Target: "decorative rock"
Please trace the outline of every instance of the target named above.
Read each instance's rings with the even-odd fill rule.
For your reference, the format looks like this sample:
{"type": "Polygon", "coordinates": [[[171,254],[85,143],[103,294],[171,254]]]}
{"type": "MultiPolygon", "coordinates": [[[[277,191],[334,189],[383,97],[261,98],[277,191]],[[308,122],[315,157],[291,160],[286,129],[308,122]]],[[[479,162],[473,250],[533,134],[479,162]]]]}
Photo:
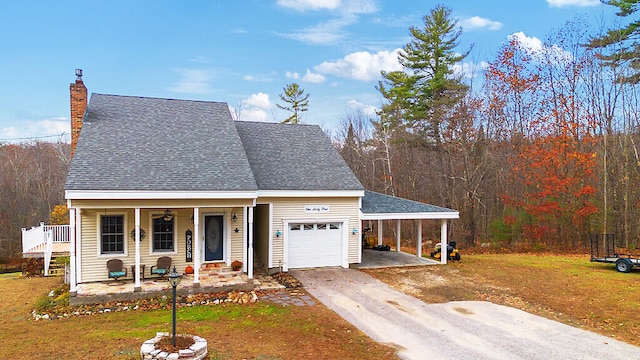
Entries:
{"type": "Polygon", "coordinates": [[[192,337],[195,343],[188,348],[190,349],[182,349],[175,353],[168,353],[155,348],[155,344],[161,339],[170,334],[166,332],[157,332],[156,337],[145,341],[142,345],[140,350],[141,358],[145,360],[202,360],[208,355],[207,346],[207,340],[201,337],[193,335],[186,335],[192,337]]]}

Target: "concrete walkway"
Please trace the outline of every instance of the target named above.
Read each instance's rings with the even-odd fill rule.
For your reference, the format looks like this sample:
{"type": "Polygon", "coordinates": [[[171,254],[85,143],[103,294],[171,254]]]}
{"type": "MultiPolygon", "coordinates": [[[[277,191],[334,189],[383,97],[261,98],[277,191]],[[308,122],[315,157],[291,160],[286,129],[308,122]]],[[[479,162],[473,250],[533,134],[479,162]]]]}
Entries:
{"type": "Polygon", "coordinates": [[[396,347],[401,359],[545,359],[609,359],[640,359],[640,348],[600,335],[556,322],[515,309],[486,302],[452,302],[441,304],[427,304],[415,298],[395,290],[364,273],[354,269],[331,268],[327,269],[294,270],[290,273],[303,283],[306,290],[324,304],[375,340],[396,347]]]}

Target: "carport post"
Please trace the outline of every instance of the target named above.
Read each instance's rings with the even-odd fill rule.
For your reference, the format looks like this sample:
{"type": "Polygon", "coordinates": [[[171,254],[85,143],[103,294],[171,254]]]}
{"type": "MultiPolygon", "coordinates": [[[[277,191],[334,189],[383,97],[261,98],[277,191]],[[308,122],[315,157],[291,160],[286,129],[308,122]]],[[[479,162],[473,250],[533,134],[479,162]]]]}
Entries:
{"type": "Polygon", "coordinates": [[[382,245],[382,238],[383,234],[382,225],[382,220],[378,220],[378,224],[377,222],[378,228],[378,245],[382,245]]]}
{"type": "Polygon", "coordinates": [[[447,255],[447,220],[443,219],[441,223],[441,264],[446,264],[448,256],[447,255]]]}
{"type": "Polygon", "coordinates": [[[421,252],[422,248],[422,220],[420,219],[418,219],[417,236],[418,234],[417,240],[417,244],[416,253],[418,258],[421,258],[422,256],[421,252]]]}
{"type": "Polygon", "coordinates": [[[399,219],[397,219],[396,224],[396,251],[399,252],[400,252],[401,240],[401,220],[399,219]]]}

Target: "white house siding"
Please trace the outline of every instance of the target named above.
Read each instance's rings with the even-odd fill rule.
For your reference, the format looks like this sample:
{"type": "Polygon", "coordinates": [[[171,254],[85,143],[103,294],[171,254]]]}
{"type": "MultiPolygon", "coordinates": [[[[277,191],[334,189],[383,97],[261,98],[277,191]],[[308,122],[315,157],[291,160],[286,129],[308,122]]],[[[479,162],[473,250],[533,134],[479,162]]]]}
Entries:
{"type": "Polygon", "coordinates": [[[332,198],[328,197],[320,198],[284,198],[259,198],[257,203],[261,204],[266,203],[273,203],[272,234],[270,234],[272,241],[272,258],[268,268],[277,268],[284,265],[284,234],[287,230],[284,225],[284,221],[309,220],[313,221],[332,220],[348,220],[348,263],[356,263],[360,261],[360,241],[359,198],[355,197],[340,198],[336,197],[332,198]],[[329,212],[310,213],[305,212],[305,205],[325,205],[329,207],[329,212]],[[279,237],[275,236],[278,229],[283,234],[279,237]],[[355,227],[356,233],[352,233],[355,227]]]}
{"type": "MultiPolygon", "coordinates": [[[[82,232],[79,237],[81,244],[81,260],[82,282],[108,281],[106,262],[111,258],[121,259],[127,269],[127,279],[133,278],[130,265],[135,265],[135,240],[131,238],[130,233],[135,227],[135,216],[133,208],[123,209],[111,205],[102,209],[82,209],[82,232]],[[126,237],[125,254],[111,255],[99,255],[99,217],[105,214],[125,214],[125,230],[126,237]]],[[[193,266],[193,262],[187,263],[185,254],[186,244],[186,233],[188,229],[194,232],[194,225],[191,219],[193,212],[193,207],[177,209],[174,204],[166,207],[171,209],[175,217],[176,233],[177,238],[176,247],[173,252],[165,253],[152,253],[150,242],[151,235],[152,215],[161,215],[165,209],[148,209],[142,208],[140,212],[140,226],[147,233],[140,245],[141,265],[145,265],[145,276],[150,276],[150,267],[155,265],[158,257],[165,255],[172,258],[172,266],[175,265],[178,272],[182,273],[187,265],[193,266]]],[[[234,260],[242,260],[244,237],[243,229],[242,207],[201,207],[201,214],[210,212],[223,213],[225,217],[226,231],[231,241],[231,245],[227,253],[227,264],[234,260]],[[230,217],[234,212],[238,218],[234,224],[230,217]],[[238,234],[233,230],[238,227],[238,234]]],[[[204,231],[202,220],[200,226],[200,231],[204,231]]],[[[194,234],[193,239],[201,238],[194,234]]]]}

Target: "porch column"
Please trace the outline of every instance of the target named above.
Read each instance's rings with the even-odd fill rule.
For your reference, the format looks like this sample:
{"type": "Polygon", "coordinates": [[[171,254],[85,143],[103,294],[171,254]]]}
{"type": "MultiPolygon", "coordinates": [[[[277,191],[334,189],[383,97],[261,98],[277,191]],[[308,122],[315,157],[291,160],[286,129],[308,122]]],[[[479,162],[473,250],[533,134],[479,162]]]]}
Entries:
{"type": "Polygon", "coordinates": [[[448,256],[447,255],[447,220],[442,219],[441,224],[441,264],[446,264],[448,256]]]}
{"type": "Polygon", "coordinates": [[[249,279],[253,279],[253,273],[254,269],[253,264],[253,240],[254,242],[253,235],[253,225],[254,221],[253,217],[254,213],[253,211],[253,207],[248,207],[248,243],[247,270],[248,268],[247,275],[249,279]]]}
{"type": "Polygon", "coordinates": [[[401,250],[401,221],[402,220],[398,219],[396,221],[396,252],[400,252],[401,250]]]}
{"type": "Polygon", "coordinates": [[[77,289],[76,264],[76,224],[75,209],[70,207],[69,212],[69,217],[70,225],[69,234],[70,246],[69,250],[70,256],[70,280],[69,278],[70,286],[70,294],[76,295],[77,289]]]}
{"type": "Polygon", "coordinates": [[[199,272],[201,264],[200,246],[200,242],[201,238],[199,227],[199,208],[194,208],[194,214],[193,212],[194,222],[193,247],[194,267],[194,275],[193,286],[198,288],[199,284],[199,272]]]}
{"type": "Polygon", "coordinates": [[[420,219],[418,219],[418,223],[417,230],[418,234],[417,239],[417,245],[416,254],[418,258],[421,258],[422,256],[422,252],[421,254],[422,248],[422,220],[420,219]]]}
{"type": "Polygon", "coordinates": [[[243,264],[243,268],[242,271],[247,273],[248,269],[248,256],[247,252],[248,244],[248,226],[247,228],[248,220],[248,214],[247,207],[243,205],[242,216],[243,222],[242,226],[243,242],[243,256],[242,260],[243,264]]]}
{"type": "Polygon", "coordinates": [[[74,234],[76,238],[75,247],[76,259],[75,263],[76,269],[75,273],[76,279],[76,284],[82,283],[82,208],[75,208],[75,229],[74,234]]]}
{"type": "Polygon", "coordinates": [[[140,272],[140,264],[141,260],[140,247],[140,208],[135,208],[135,268],[135,272],[134,277],[135,281],[134,288],[134,292],[137,292],[141,291],[140,272]]]}
{"type": "Polygon", "coordinates": [[[382,220],[378,220],[377,224],[378,226],[378,245],[382,245],[383,230],[382,229],[382,220]]]}

